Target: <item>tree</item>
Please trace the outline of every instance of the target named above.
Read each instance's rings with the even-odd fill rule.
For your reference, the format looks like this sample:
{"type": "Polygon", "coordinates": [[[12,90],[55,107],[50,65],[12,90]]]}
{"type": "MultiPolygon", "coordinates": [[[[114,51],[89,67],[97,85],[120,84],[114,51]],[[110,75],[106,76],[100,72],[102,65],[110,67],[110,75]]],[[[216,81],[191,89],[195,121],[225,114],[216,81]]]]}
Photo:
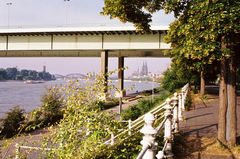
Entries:
{"type": "Polygon", "coordinates": [[[166,13],[173,12],[177,20],[171,24],[167,39],[172,44],[172,54],[184,57],[188,59],[201,61],[201,66],[212,63],[213,61],[218,60],[221,62],[220,85],[219,125],[218,134],[218,139],[223,142],[227,141],[231,145],[236,145],[236,63],[237,51],[239,48],[240,22],[240,2],[237,0],[177,0],[135,0],[130,3],[128,0],[105,0],[105,5],[102,14],[106,15],[110,15],[111,18],[117,18],[124,22],[128,21],[134,23],[138,30],[148,31],[149,27],[149,22],[151,22],[151,13],[164,9],[166,13]],[[230,117],[226,117],[227,111],[229,111],[230,117]]]}
{"type": "Polygon", "coordinates": [[[7,79],[7,75],[6,70],[2,69],[0,69],[0,80],[6,80],[7,79]]]}
{"type": "Polygon", "coordinates": [[[7,79],[10,80],[15,80],[15,78],[17,74],[18,71],[17,68],[13,67],[15,68],[8,68],[6,69],[7,79]]]}

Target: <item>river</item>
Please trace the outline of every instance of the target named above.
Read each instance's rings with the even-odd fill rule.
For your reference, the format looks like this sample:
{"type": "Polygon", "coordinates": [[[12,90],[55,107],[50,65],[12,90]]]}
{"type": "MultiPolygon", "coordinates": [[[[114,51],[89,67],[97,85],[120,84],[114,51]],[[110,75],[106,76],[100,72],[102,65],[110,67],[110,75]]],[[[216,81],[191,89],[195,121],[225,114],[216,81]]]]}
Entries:
{"type": "MultiPolygon", "coordinates": [[[[10,81],[0,82],[0,117],[3,117],[4,114],[12,108],[17,105],[18,105],[22,108],[27,112],[29,112],[36,108],[40,106],[41,102],[41,98],[44,93],[48,87],[54,86],[62,84],[66,84],[66,81],[61,80],[57,80],[55,81],[50,81],[42,83],[36,84],[25,84],[24,82],[20,81],[10,81]]],[[[137,91],[139,91],[148,90],[159,86],[158,83],[148,82],[144,81],[140,82],[134,81],[125,81],[124,83],[127,90],[127,94],[133,93],[137,91]],[[131,91],[130,88],[134,88],[131,91]]],[[[116,84],[118,82],[112,82],[116,84]]]]}

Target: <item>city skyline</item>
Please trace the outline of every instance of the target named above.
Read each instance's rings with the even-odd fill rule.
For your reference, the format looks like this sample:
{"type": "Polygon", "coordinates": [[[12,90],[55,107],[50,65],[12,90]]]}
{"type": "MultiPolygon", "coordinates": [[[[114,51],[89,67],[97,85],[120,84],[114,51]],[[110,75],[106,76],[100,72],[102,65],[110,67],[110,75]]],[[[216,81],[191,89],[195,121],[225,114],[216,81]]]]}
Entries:
{"type": "MultiPolygon", "coordinates": [[[[66,58],[67,57],[61,58],[46,58],[41,57],[37,58],[0,58],[0,68],[15,67],[19,69],[31,69],[39,71],[43,70],[43,66],[46,66],[46,71],[54,74],[58,74],[65,75],[71,73],[81,73],[86,74],[90,72],[94,72],[99,73],[100,71],[100,58],[86,58],[80,57],[74,58],[70,57],[66,58]],[[91,65],[91,67],[89,67],[85,64],[87,60],[91,65]]],[[[128,76],[132,74],[137,68],[142,66],[143,62],[149,63],[148,64],[148,72],[157,73],[159,74],[165,71],[169,66],[171,61],[170,58],[125,58],[125,67],[128,67],[125,71],[125,75],[128,76]]],[[[118,60],[117,58],[109,58],[109,70],[117,70],[118,60]]]]}

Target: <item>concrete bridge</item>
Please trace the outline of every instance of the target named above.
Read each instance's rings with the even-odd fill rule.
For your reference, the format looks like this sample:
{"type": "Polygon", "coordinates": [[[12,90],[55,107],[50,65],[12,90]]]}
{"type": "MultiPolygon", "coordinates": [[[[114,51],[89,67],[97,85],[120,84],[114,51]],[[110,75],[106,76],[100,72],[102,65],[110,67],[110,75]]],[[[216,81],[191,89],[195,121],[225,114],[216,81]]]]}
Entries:
{"type": "Polygon", "coordinates": [[[145,34],[136,32],[134,27],[102,27],[58,28],[30,28],[4,29],[0,29],[0,57],[101,57],[101,71],[105,74],[108,70],[108,57],[119,57],[118,64],[119,71],[118,75],[119,81],[119,89],[123,89],[123,84],[124,74],[122,69],[124,66],[124,57],[162,57],[164,50],[170,49],[170,45],[163,42],[163,38],[169,28],[167,27],[156,26],[151,28],[150,32],[145,34]]]}

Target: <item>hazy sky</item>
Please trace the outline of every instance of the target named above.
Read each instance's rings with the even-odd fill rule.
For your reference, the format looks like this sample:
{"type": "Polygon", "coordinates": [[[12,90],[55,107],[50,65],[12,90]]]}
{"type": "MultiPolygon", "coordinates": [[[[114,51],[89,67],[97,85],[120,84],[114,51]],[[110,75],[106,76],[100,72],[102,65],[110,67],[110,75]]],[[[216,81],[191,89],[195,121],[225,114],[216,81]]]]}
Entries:
{"type": "MultiPolygon", "coordinates": [[[[103,6],[103,0],[72,0],[68,1],[60,0],[0,0],[0,28],[5,28],[9,25],[10,28],[23,27],[60,27],[69,26],[67,27],[76,26],[109,26],[130,25],[132,24],[123,24],[117,20],[110,20],[109,17],[101,16],[100,12],[103,6]],[[7,4],[11,3],[11,5],[7,4]]],[[[42,70],[43,65],[46,65],[49,72],[53,73],[66,74],[74,72],[79,72],[83,73],[95,71],[94,72],[99,71],[100,62],[100,58],[0,58],[0,67],[6,68],[7,67],[14,67],[32,69],[42,70]],[[88,67],[90,63],[92,67],[88,67]]],[[[159,73],[166,69],[170,62],[170,59],[162,58],[127,58],[125,64],[129,69],[127,72],[128,75],[142,65],[143,61],[148,62],[149,71],[159,73]]],[[[166,15],[161,11],[153,16],[153,20],[152,25],[159,25],[166,26],[174,19],[172,15],[166,15]]],[[[110,59],[109,66],[111,69],[115,69],[117,65],[117,58],[113,59],[110,59]]]]}

